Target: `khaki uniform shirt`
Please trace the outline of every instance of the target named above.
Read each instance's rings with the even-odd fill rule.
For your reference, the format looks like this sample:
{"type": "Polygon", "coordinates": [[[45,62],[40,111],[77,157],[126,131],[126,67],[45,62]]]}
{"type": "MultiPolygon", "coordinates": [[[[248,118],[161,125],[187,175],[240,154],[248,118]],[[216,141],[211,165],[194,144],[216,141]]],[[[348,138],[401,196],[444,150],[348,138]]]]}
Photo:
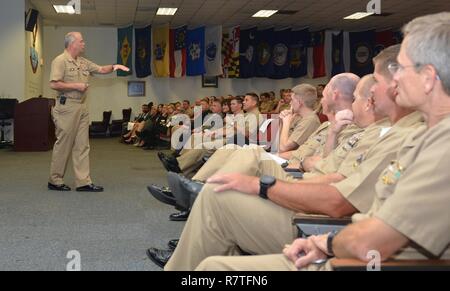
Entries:
{"type": "Polygon", "coordinates": [[[342,143],[325,158],[317,162],[311,173],[305,173],[304,179],[307,179],[316,176],[324,175],[337,172],[344,160],[348,158],[352,160],[364,153],[370,146],[376,142],[380,135],[382,127],[390,125],[389,119],[385,118],[370,125],[361,132],[355,134],[342,143]]]}
{"type": "Polygon", "coordinates": [[[249,133],[249,139],[250,143],[256,144],[257,142],[257,138],[260,126],[263,121],[263,119],[258,108],[255,108],[255,109],[246,113],[244,119],[246,131],[247,132],[249,133]]]}
{"type": "Polygon", "coordinates": [[[302,118],[301,116],[296,116],[292,121],[289,130],[289,142],[293,142],[298,145],[302,145],[317,129],[321,124],[319,119],[316,113],[313,112],[302,118]]]}
{"type": "Polygon", "coordinates": [[[359,157],[350,161],[344,161],[342,167],[353,164],[352,171],[345,169],[339,169],[337,173],[351,173],[347,178],[340,182],[333,184],[344,197],[356,208],[362,213],[366,213],[370,208],[374,198],[374,187],[380,174],[389,162],[394,159],[399,149],[406,137],[419,127],[423,125],[423,119],[421,113],[414,112],[397,121],[387,133],[377,140],[368,150],[359,157]]]}
{"type": "MultiPolygon", "coordinates": [[[[99,71],[101,67],[94,63],[82,57],[78,57],[77,60],[73,59],[71,55],[65,50],[64,53],[55,58],[52,63],[50,77],[50,81],[61,81],[67,83],[88,83],[91,74],[99,71]]],[[[80,100],[81,103],[84,103],[86,99],[86,94],[76,90],[72,90],[74,91],[58,92],[58,96],[64,94],[64,96],[71,99],[80,100]]]]}
{"type": "Polygon", "coordinates": [[[299,148],[292,153],[292,156],[288,163],[294,163],[300,161],[302,157],[306,157],[313,156],[318,150],[318,149],[323,147],[326,141],[328,133],[329,128],[331,124],[330,122],[325,122],[320,125],[318,129],[308,138],[306,142],[302,144],[299,148]]]}
{"type": "Polygon", "coordinates": [[[261,103],[260,108],[261,113],[269,113],[273,110],[274,106],[273,102],[271,101],[266,101],[261,103]]]}
{"type": "Polygon", "coordinates": [[[359,214],[353,216],[355,222],[373,216],[381,220],[411,240],[410,244],[394,255],[394,259],[450,259],[450,193],[449,189],[450,155],[449,145],[450,141],[450,116],[428,130],[424,125],[408,136],[398,152],[396,159],[390,162],[388,166],[379,177],[375,187],[376,192],[375,199],[371,208],[366,215],[359,214]]]}
{"type": "MultiPolygon", "coordinates": [[[[306,143],[299,147],[292,155],[292,157],[289,162],[291,163],[300,161],[303,158],[309,157],[315,155],[322,156],[325,144],[327,139],[328,133],[331,123],[329,122],[325,122],[320,126],[316,132],[312,134],[310,139],[308,139],[306,143]]],[[[364,130],[353,124],[348,126],[340,132],[337,139],[337,143],[340,144],[355,134],[364,130]]]]}
{"type": "Polygon", "coordinates": [[[194,113],[192,109],[190,108],[186,110],[182,110],[181,113],[190,116],[188,117],[192,119],[194,115],[194,113]]]}

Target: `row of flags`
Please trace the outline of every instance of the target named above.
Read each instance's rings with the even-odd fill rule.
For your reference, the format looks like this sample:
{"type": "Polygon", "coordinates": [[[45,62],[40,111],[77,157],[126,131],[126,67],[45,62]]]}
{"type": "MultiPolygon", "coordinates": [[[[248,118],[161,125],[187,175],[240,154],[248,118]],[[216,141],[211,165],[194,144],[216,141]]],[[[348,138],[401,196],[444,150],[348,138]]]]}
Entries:
{"type": "MultiPolygon", "coordinates": [[[[343,72],[352,72],[361,76],[373,72],[372,58],[384,48],[401,42],[401,34],[390,30],[379,32],[373,30],[360,32],[328,31],[311,32],[307,29],[293,31],[292,29],[278,30],[270,29],[260,30],[253,28],[242,30],[238,26],[224,31],[221,26],[203,27],[188,29],[186,25],[172,30],[169,26],[137,28],[130,27],[118,29],[118,63],[133,68],[133,47],[135,60],[134,69],[138,78],[144,78],[152,74],[156,77],[169,77],[174,78],[203,75],[210,76],[221,76],[225,78],[244,78],[263,77],[275,79],[296,78],[307,76],[311,78],[330,77],[343,72]]],[[[130,72],[118,72],[118,76],[128,76],[130,72]]]]}

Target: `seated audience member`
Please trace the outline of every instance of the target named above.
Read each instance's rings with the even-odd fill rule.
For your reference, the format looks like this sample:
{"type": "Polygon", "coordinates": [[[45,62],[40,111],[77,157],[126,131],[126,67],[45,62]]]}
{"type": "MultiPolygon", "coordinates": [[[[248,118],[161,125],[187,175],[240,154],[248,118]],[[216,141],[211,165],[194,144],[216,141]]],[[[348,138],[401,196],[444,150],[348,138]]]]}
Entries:
{"type": "Polygon", "coordinates": [[[141,131],[144,125],[145,121],[149,118],[150,114],[149,106],[147,104],[143,104],[142,107],[142,112],[135,118],[132,130],[131,130],[126,134],[123,137],[125,141],[125,143],[132,143],[137,137],[136,132],[141,131]]]}
{"type": "Polygon", "coordinates": [[[313,86],[306,84],[296,86],[292,89],[291,98],[291,109],[282,111],[280,115],[281,125],[279,146],[278,148],[279,152],[285,152],[294,150],[304,143],[315,130],[320,126],[320,122],[317,116],[313,110],[313,107],[317,100],[317,94],[316,90],[313,86]]]}
{"type": "MultiPolygon", "coordinates": [[[[273,165],[261,161],[260,152],[235,152],[216,174],[208,180],[196,200],[191,213],[175,252],[166,266],[166,270],[192,270],[206,257],[215,255],[238,254],[237,249],[253,254],[267,254],[275,252],[294,239],[296,234],[295,229],[290,223],[290,219],[295,212],[329,215],[333,217],[341,217],[359,212],[363,213],[367,212],[374,197],[371,190],[383,168],[392,160],[406,136],[412,132],[420,124],[416,114],[410,110],[396,105],[392,96],[396,96],[396,87],[392,82],[392,78],[387,74],[380,77],[378,73],[384,74],[389,65],[392,53],[386,53],[385,56],[374,60],[377,83],[372,90],[376,95],[374,105],[379,106],[378,110],[385,110],[393,125],[364,155],[351,163],[344,161],[345,165],[353,165],[352,175],[345,177],[339,171],[333,175],[327,175],[320,181],[288,182],[284,181],[285,173],[273,165]],[[269,201],[255,199],[260,190],[258,177],[254,177],[255,173],[262,175],[272,175],[283,179],[267,178],[276,182],[269,190],[269,201]],[[205,214],[210,222],[206,225],[199,222],[204,220],[205,214]],[[251,232],[241,231],[241,227],[254,230],[251,232]],[[217,233],[227,233],[226,240],[217,233]],[[200,233],[195,228],[202,225],[200,233]],[[224,222],[223,217],[233,218],[224,222]],[[239,160],[239,167],[233,166],[239,160]],[[220,204],[220,210],[214,207],[220,204]],[[216,224],[217,220],[225,223],[216,224]],[[219,195],[215,192],[226,192],[219,195]],[[253,213],[251,209],[259,209],[253,213]]],[[[158,249],[153,255],[161,255],[158,249]]]]}
{"type": "Polygon", "coordinates": [[[185,114],[191,119],[194,117],[194,113],[192,109],[191,108],[190,101],[188,100],[184,100],[182,106],[182,108],[180,113],[185,114]]]}
{"type": "Polygon", "coordinates": [[[222,113],[223,113],[225,117],[226,115],[231,113],[230,105],[230,101],[232,100],[225,100],[223,101],[222,102],[222,113]]]}
{"type": "Polygon", "coordinates": [[[278,114],[285,110],[289,109],[290,108],[291,98],[291,90],[289,89],[282,89],[281,91],[280,89],[281,98],[278,102],[277,106],[276,107],[271,113],[276,114],[278,114]]]}
{"type": "MultiPolygon", "coordinates": [[[[201,166],[203,156],[211,155],[217,148],[222,146],[228,142],[228,140],[222,136],[217,140],[211,143],[203,143],[203,133],[199,136],[194,134],[186,143],[189,147],[184,146],[178,157],[176,158],[167,157],[163,153],[159,153],[159,156],[167,171],[182,172],[188,176],[192,177],[199,165],[201,166]]],[[[233,125],[233,130],[235,133],[233,136],[233,142],[247,139],[251,142],[256,143],[255,137],[262,119],[258,109],[258,104],[259,100],[257,95],[253,93],[250,93],[246,95],[244,102],[244,110],[247,112],[242,122],[236,122],[233,125]],[[241,123],[245,125],[243,129],[238,129],[241,123]]],[[[221,108],[219,103],[216,100],[213,104],[218,111],[221,108]]],[[[209,123],[207,119],[205,123],[209,123]]],[[[197,133],[201,133],[201,131],[197,131],[197,133]]]]}
{"type": "Polygon", "coordinates": [[[366,262],[371,259],[369,252],[378,251],[382,262],[389,259],[404,260],[446,260],[450,259],[450,220],[446,219],[450,210],[450,196],[447,190],[450,153],[446,146],[450,143],[450,75],[446,65],[450,62],[450,57],[448,53],[450,13],[444,12],[438,14],[423,16],[413,20],[404,27],[405,36],[398,59],[398,63],[392,63],[390,67],[398,94],[395,100],[399,105],[419,111],[424,115],[427,124],[410,134],[398,151],[396,159],[389,163],[380,176],[374,188],[376,194],[372,205],[366,213],[356,214],[352,217],[353,223],[338,233],[331,233],[297,240],[283,249],[283,253],[278,255],[246,257],[248,258],[214,257],[208,258],[197,267],[198,270],[260,270],[332,270],[327,260],[332,257],[346,259],[356,259],[366,262]],[[441,110],[436,110],[435,104],[439,104],[441,110]],[[324,262],[320,264],[315,263],[319,260],[324,262]]]}
{"type": "Polygon", "coordinates": [[[270,94],[268,93],[261,93],[260,98],[260,112],[263,114],[267,114],[272,112],[274,105],[272,100],[270,100],[270,94]]]}

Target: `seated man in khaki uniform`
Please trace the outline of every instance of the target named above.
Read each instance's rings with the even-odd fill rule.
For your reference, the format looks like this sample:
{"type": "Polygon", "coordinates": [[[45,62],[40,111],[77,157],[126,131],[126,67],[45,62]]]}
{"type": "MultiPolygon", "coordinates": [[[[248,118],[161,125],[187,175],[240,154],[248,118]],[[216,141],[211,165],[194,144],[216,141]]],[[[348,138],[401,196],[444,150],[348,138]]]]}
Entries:
{"type": "Polygon", "coordinates": [[[397,156],[382,173],[375,187],[376,193],[375,199],[369,211],[365,214],[354,214],[353,223],[337,234],[329,234],[296,240],[293,244],[285,248],[282,255],[226,258],[209,258],[199,266],[197,270],[330,270],[330,264],[313,264],[318,260],[325,260],[331,256],[369,261],[369,252],[377,251],[383,261],[389,259],[410,259],[415,260],[434,259],[450,259],[450,220],[448,216],[450,209],[450,195],[448,191],[448,176],[450,157],[448,146],[450,142],[450,75],[446,67],[450,60],[448,53],[450,13],[445,12],[413,19],[404,29],[405,36],[397,63],[390,66],[398,91],[396,101],[399,105],[416,109],[424,115],[427,125],[418,129],[408,137],[400,148],[397,156]],[[442,109],[436,112],[435,104],[439,104],[442,109]]]}
{"type": "MultiPolygon", "coordinates": [[[[333,124],[335,122],[334,113],[340,111],[352,109],[353,95],[356,85],[360,79],[356,75],[345,73],[333,77],[329,84],[328,98],[323,98],[321,102],[323,103],[329,118],[333,124]]],[[[284,153],[278,153],[278,156],[288,159],[289,167],[298,169],[300,165],[300,160],[303,160],[314,155],[321,158],[328,134],[328,130],[330,127],[330,123],[323,124],[313,133],[309,137],[297,150],[284,153]]],[[[199,181],[204,181],[218,171],[224,163],[226,163],[230,156],[236,149],[226,148],[218,150],[196,174],[193,179],[199,181]]],[[[356,125],[352,124],[342,128],[337,137],[338,143],[342,143],[363,130],[356,125]]],[[[319,159],[313,159],[316,161],[319,159]]]]}
{"type": "Polygon", "coordinates": [[[245,138],[249,139],[251,143],[256,143],[256,138],[262,118],[258,109],[258,96],[248,93],[243,102],[246,113],[245,116],[240,113],[235,115],[235,123],[227,125],[222,129],[225,135],[212,136],[212,134],[195,134],[191,136],[177,159],[172,162],[178,165],[182,173],[188,176],[192,177],[196,171],[202,164],[202,158],[205,156],[210,156],[217,149],[223,146],[229,142],[233,143],[236,135],[242,137],[237,139],[237,143],[240,139],[243,143],[245,138]],[[238,132],[238,125],[243,127],[242,132],[238,132]],[[231,136],[231,140],[227,139],[231,136]],[[226,128],[231,126],[231,128],[226,128]]]}
{"type": "Polygon", "coordinates": [[[271,112],[274,108],[274,104],[272,100],[270,100],[270,94],[265,92],[260,94],[260,111],[262,114],[266,114],[271,113],[271,112]]]}
{"type": "Polygon", "coordinates": [[[281,125],[278,150],[281,152],[291,151],[296,149],[306,141],[312,133],[314,133],[320,125],[320,121],[316,113],[314,112],[313,107],[317,100],[317,95],[316,88],[308,84],[302,84],[292,88],[291,99],[291,109],[283,111],[280,115],[281,125]]]}
{"type": "Polygon", "coordinates": [[[260,168],[263,174],[278,177],[284,175],[280,169],[261,162],[260,155],[256,152],[252,155],[246,153],[246,159],[257,165],[249,169],[240,164],[238,169],[231,164],[234,159],[244,160],[237,152],[230,159],[230,163],[225,164],[217,176],[210,178],[197,198],[176,250],[166,266],[168,270],[193,270],[201,260],[212,255],[237,254],[240,249],[252,254],[262,254],[273,253],[297,236],[297,229],[291,225],[291,217],[297,212],[323,214],[335,217],[341,217],[358,212],[367,212],[373,200],[372,188],[386,163],[393,159],[406,134],[411,133],[411,127],[419,122],[411,111],[395,105],[392,100],[396,92],[388,73],[384,70],[394,61],[398,51],[388,51],[379,55],[375,62],[376,72],[384,72],[383,78],[377,79],[378,83],[374,87],[383,88],[373,92],[377,94],[375,106],[391,101],[391,105],[384,108],[394,126],[370,148],[360,161],[352,161],[356,166],[349,177],[344,177],[339,173],[327,175],[328,183],[293,183],[278,181],[271,189],[270,202],[257,198],[260,188],[260,181],[258,177],[245,176],[239,173],[255,175],[260,168]],[[195,228],[201,224],[200,232],[195,228]],[[206,219],[209,223],[199,223],[206,219]],[[242,231],[251,228],[252,232],[242,231]],[[220,195],[215,192],[224,192],[220,195]]]}
{"type": "Polygon", "coordinates": [[[50,88],[57,92],[56,106],[51,110],[56,132],[56,142],[53,149],[48,189],[56,191],[71,191],[70,187],[64,184],[64,178],[69,158],[72,154],[76,191],[93,192],[102,192],[104,187],[93,185],[90,175],[89,154],[90,149],[89,142],[89,114],[86,102],[86,93],[89,87],[89,78],[92,73],[107,74],[117,70],[129,71],[129,68],[122,65],[116,65],[100,66],[82,57],[85,49],[85,42],[80,32],[70,32],[65,37],[65,49],[63,53],[55,58],[52,63],[50,77],[50,88]]]}

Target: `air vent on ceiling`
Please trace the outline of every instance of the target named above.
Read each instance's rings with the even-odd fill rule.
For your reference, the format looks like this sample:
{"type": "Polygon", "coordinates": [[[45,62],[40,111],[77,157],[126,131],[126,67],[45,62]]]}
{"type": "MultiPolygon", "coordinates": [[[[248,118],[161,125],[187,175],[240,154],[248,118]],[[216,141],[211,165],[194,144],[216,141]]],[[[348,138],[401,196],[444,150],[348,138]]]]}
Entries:
{"type": "Polygon", "coordinates": [[[293,15],[297,13],[299,11],[293,10],[280,10],[275,14],[284,15],[293,15]]]}

